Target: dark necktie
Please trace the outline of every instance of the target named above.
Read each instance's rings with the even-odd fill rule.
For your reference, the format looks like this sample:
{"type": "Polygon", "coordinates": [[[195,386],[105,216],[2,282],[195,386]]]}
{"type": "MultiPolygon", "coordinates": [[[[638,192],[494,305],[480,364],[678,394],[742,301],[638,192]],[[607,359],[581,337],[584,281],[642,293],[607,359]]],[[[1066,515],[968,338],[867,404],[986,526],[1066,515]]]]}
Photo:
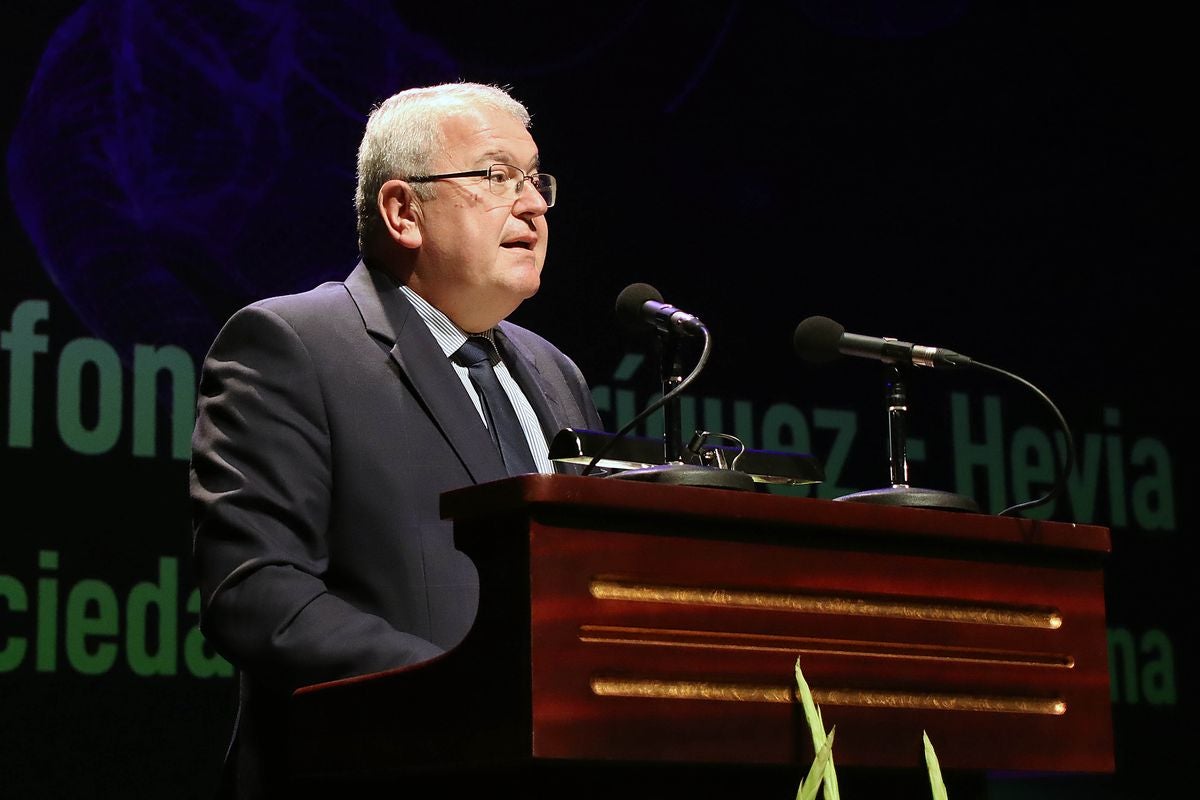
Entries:
{"type": "Polygon", "coordinates": [[[493,367],[493,358],[499,359],[494,345],[487,337],[471,336],[454,354],[455,363],[467,368],[470,378],[478,393],[490,433],[499,450],[508,474],[515,475],[538,472],[522,428],[510,399],[498,380],[493,367]]]}

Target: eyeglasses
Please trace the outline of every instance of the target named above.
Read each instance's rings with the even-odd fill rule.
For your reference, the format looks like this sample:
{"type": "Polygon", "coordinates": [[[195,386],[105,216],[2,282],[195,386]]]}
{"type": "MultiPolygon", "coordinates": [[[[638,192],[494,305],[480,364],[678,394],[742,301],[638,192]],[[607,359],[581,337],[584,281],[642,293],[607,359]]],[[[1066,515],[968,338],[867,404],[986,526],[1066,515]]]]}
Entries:
{"type": "Polygon", "coordinates": [[[557,182],[552,175],[540,172],[528,173],[515,166],[506,164],[494,164],[485,169],[409,177],[406,181],[420,183],[452,178],[486,177],[489,190],[494,194],[515,200],[523,188],[526,181],[530,182],[545,201],[548,208],[555,205],[557,182]]]}

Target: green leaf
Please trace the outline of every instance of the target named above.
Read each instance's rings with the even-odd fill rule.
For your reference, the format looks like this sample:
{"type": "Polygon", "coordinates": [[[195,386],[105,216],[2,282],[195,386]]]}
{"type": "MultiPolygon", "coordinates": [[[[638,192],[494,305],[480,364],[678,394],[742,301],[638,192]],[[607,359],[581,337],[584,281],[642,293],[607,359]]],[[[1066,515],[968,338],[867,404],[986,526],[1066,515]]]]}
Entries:
{"type": "Polygon", "coordinates": [[[941,773],[939,763],[931,741],[925,731],[923,731],[924,753],[929,776],[933,800],[949,800],[941,773]]]}
{"type": "Polygon", "coordinates": [[[836,727],[830,731],[824,743],[813,762],[807,775],[801,782],[796,795],[796,800],[814,800],[822,782],[822,776],[831,760],[832,748],[836,727]]]}
{"type": "MultiPolygon", "coordinates": [[[[813,699],[810,688],[803,675],[800,665],[800,659],[798,656],[795,663],[795,673],[797,688],[797,692],[801,702],[812,738],[814,750],[819,753],[825,745],[826,739],[820,712],[813,699]]],[[[824,794],[825,800],[839,800],[838,787],[834,763],[831,753],[823,771],[824,794]]]]}

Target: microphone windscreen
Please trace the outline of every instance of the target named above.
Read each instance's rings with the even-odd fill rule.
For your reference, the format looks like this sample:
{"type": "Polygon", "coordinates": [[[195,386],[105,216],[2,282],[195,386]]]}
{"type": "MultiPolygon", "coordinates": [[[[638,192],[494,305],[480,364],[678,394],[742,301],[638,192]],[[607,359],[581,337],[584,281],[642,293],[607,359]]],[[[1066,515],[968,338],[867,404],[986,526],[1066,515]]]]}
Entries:
{"type": "Polygon", "coordinates": [[[844,327],[832,319],[822,316],[813,316],[805,319],[797,326],[793,338],[794,349],[801,359],[814,364],[823,364],[835,360],[841,356],[840,349],[841,338],[845,331],[844,327]]]}
{"type": "Polygon", "coordinates": [[[654,287],[644,283],[634,283],[623,289],[616,300],[615,309],[617,320],[625,328],[631,330],[639,329],[647,323],[643,315],[643,306],[647,301],[663,302],[662,295],[654,287]]]}

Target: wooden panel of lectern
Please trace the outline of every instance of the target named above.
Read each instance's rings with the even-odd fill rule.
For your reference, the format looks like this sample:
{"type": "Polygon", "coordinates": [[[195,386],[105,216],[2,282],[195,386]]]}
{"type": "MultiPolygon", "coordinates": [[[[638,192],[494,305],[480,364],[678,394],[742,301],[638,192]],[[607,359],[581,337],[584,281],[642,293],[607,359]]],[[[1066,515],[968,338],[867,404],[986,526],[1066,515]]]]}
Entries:
{"type": "Polygon", "coordinates": [[[541,763],[723,764],[805,769],[813,756],[811,737],[796,699],[794,669],[798,658],[828,728],[837,726],[834,754],[839,767],[925,768],[921,734],[927,731],[945,770],[1105,773],[1114,770],[1102,565],[1110,549],[1109,531],[1103,527],[682,486],[665,486],[589,477],[530,475],[460,490],[443,496],[443,516],[454,520],[456,542],[480,570],[480,604],[475,626],[461,646],[424,665],[303,688],[293,696],[294,761],[298,775],[371,775],[541,763]]]}

